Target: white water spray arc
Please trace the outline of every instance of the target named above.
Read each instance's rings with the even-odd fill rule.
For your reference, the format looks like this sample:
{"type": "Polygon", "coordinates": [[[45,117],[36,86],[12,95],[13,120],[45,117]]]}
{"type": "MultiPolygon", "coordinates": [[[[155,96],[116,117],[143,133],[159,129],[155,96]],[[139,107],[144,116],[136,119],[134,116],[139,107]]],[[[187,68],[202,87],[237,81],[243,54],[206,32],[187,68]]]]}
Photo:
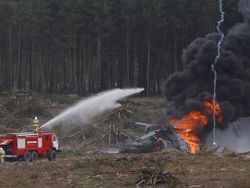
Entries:
{"type": "Polygon", "coordinates": [[[96,95],[82,100],[73,106],[67,109],[57,116],[40,127],[40,129],[43,128],[47,128],[47,129],[51,128],[56,125],[72,125],[76,124],[81,125],[85,125],[92,122],[95,117],[107,111],[112,110],[116,108],[122,106],[116,101],[118,101],[129,96],[142,92],[145,89],[141,88],[136,88],[134,89],[115,89],[100,93],[96,95]]]}
{"type": "Polygon", "coordinates": [[[216,64],[217,64],[219,59],[221,55],[221,52],[222,44],[224,40],[224,34],[221,30],[221,25],[224,21],[224,14],[225,14],[223,10],[223,0],[218,0],[219,9],[220,15],[220,19],[217,23],[217,27],[216,28],[220,36],[220,38],[217,44],[217,54],[215,58],[214,62],[211,66],[211,69],[214,75],[213,85],[213,145],[216,145],[215,131],[216,127],[216,116],[215,112],[216,98],[217,80],[217,72],[215,68],[216,64]]]}

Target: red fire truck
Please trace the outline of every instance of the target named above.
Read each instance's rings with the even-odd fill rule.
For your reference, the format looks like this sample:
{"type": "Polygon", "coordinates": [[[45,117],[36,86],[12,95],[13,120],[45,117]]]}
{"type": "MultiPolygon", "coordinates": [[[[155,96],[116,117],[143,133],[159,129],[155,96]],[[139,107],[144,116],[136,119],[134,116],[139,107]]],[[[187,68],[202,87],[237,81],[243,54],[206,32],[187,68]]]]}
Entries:
{"type": "Polygon", "coordinates": [[[59,143],[56,134],[48,132],[26,132],[24,133],[12,133],[0,136],[0,146],[4,149],[6,154],[5,157],[7,159],[12,159],[30,161],[34,161],[41,157],[46,157],[50,160],[54,160],[56,157],[56,152],[59,151],[59,143]]]}

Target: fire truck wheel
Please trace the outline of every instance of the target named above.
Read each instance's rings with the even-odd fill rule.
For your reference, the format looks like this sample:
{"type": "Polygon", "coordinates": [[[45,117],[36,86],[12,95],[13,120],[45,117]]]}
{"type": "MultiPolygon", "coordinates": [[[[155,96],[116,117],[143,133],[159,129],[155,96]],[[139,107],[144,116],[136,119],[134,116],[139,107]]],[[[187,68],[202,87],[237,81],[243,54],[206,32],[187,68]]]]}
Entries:
{"type": "Polygon", "coordinates": [[[31,157],[32,161],[36,161],[38,159],[38,155],[36,151],[33,151],[31,155],[31,157]]]}
{"type": "Polygon", "coordinates": [[[52,149],[49,154],[48,159],[48,160],[53,161],[51,160],[55,160],[56,156],[56,151],[53,149],[52,149]]]}
{"type": "Polygon", "coordinates": [[[31,162],[32,158],[31,157],[31,152],[30,151],[26,151],[23,158],[25,160],[23,161],[30,162],[31,162]]]}

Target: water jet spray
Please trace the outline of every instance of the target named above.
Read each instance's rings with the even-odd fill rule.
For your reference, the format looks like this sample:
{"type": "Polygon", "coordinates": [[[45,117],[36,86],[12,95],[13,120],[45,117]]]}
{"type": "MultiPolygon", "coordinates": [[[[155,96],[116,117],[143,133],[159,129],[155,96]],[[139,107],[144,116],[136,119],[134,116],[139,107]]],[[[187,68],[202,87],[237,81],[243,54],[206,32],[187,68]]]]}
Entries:
{"type": "Polygon", "coordinates": [[[107,111],[112,110],[121,106],[117,101],[118,101],[129,96],[142,92],[145,89],[141,88],[136,88],[132,89],[115,89],[100,93],[96,95],[82,100],[78,102],[78,103],[67,109],[57,116],[40,127],[40,129],[45,128],[49,129],[56,125],[69,125],[73,123],[84,125],[91,123],[95,117],[107,111]]]}

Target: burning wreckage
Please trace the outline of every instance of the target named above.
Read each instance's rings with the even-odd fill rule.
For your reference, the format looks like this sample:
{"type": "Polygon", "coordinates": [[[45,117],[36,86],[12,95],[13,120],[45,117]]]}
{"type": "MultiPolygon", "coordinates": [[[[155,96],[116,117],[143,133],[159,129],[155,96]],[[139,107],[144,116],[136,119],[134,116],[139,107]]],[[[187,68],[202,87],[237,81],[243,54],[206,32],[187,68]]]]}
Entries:
{"type": "Polygon", "coordinates": [[[208,125],[211,124],[213,119],[213,112],[215,112],[217,124],[222,126],[224,122],[224,118],[223,116],[222,109],[218,102],[213,105],[211,96],[207,93],[205,93],[200,96],[200,103],[201,105],[197,105],[196,108],[188,110],[187,113],[173,116],[169,116],[161,118],[154,124],[143,123],[139,122],[135,122],[136,125],[145,127],[145,135],[133,141],[129,138],[120,144],[119,152],[124,153],[138,153],[145,152],[160,151],[164,149],[171,149],[173,148],[188,152],[195,153],[199,152],[202,145],[206,140],[206,133],[212,128],[208,125]]]}
{"type": "MultiPolygon", "coordinates": [[[[129,139],[124,142],[120,145],[119,152],[122,153],[144,153],[156,151],[160,151],[164,149],[169,149],[174,148],[179,149],[185,151],[190,151],[190,148],[188,144],[176,133],[174,128],[167,126],[164,128],[162,128],[158,125],[150,124],[148,124],[146,130],[150,130],[148,133],[141,137],[133,141],[129,139]]],[[[145,123],[137,122],[136,123],[136,124],[141,125],[145,125],[145,123]]]]}

